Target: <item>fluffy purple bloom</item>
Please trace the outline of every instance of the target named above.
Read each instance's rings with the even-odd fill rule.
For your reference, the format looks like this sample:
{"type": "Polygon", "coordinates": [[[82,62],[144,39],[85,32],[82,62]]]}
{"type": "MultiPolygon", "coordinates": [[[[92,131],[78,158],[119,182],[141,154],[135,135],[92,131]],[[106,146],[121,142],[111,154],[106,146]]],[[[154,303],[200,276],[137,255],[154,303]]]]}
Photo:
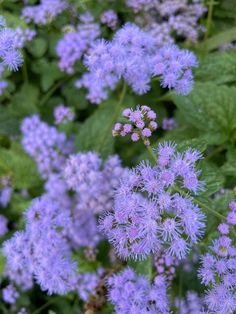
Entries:
{"type": "Polygon", "coordinates": [[[145,94],[150,88],[150,83],[153,76],[161,76],[161,86],[175,89],[178,93],[186,95],[190,92],[193,84],[193,80],[191,68],[197,66],[196,56],[188,50],[180,50],[177,46],[171,45],[166,46],[160,49],[156,46],[154,37],[142,30],[134,24],[127,23],[124,27],[117,31],[112,41],[102,40],[95,42],[89,50],[84,62],[89,71],[83,75],[81,79],[75,83],[78,88],[84,87],[88,89],[88,93],[87,98],[92,102],[98,104],[108,97],[108,91],[116,88],[118,81],[122,78],[130,85],[133,91],[138,94],[145,94]]]}
{"type": "Polygon", "coordinates": [[[65,34],[63,38],[58,41],[56,49],[57,54],[60,59],[59,62],[59,66],[62,71],[65,71],[70,74],[73,73],[75,63],[80,60],[83,55],[93,43],[98,36],[100,35],[100,31],[99,24],[95,23],[92,15],[88,12],[80,16],[80,24],[78,25],[76,30],[71,29],[70,31],[65,34]]]}
{"type": "Polygon", "coordinates": [[[108,11],[104,11],[101,16],[101,21],[102,23],[107,25],[107,26],[113,30],[115,30],[117,26],[118,21],[118,17],[115,11],[111,10],[106,10],[108,11]]]}
{"type": "Polygon", "coordinates": [[[213,241],[208,253],[202,256],[201,266],[199,270],[199,276],[203,284],[209,288],[206,293],[205,297],[205,301],[207,308],[211,313],[233,314],[236,310],[236,295],[235,291],[236,285],[236,248],[230,237],[225,235],[229,233],[232,226],[228,226],[224,223],[219,225],[218,229],[221,234],[217,239],[213,241]]]}
{"type": "Polygon", "coordinates": [[[64,124],[68,122],[69,121],[73,121],[74,117],[74,113],[73,112],[70,108],[63,105],[60,105],[56,107],[54,111],[55,124],[64,124]]]}
{"type": "Polygon", "coordinates": [[[15,44],[17,48],[22,48],[24,47],[26,42],[28,41],[32,41],[33,39],[36,35],[36,31],[28,28],[24,29],[22,29],[19,27],[18,26],[15,30],[16,42],[15,44]]]}
{"type": "Polygon", "coordinates": [[[78,274],[77,278],[76,279],[77,284],[76,287],[77,290],[80,298],[84,301],[88,301],[90,296],[96,293],[96,288],[103,273],[103,269],[101,268],[102,269],[98,269],[97,272],[91,273],[84,273],[78,274]]]}
{"type": "Polygon", "coordinates": [[[0,237],[4,236],[6,234],[8,230],[7,226],[8,222],[7,218],[5,216],[1,215],[0,216],[0,237]]]}
{"type": "Polygon", "coordinates": [[[34,158],[37,164],[39,171],[43,178],[47,178],[53,171],[59,171],[64,164],[67,156],[72,150],[73,146],[71,142],[67,140],[65,134],[58,132],[56,128],[48,125],[44,122],[36,115],[32,116],[24,119],[21,125],[21,130],[23,134],[22,144],[25,150],[28,154],[34,158]]]}
{"type": "Polygon", "coordinates": [[[4,302],[11,304],[14,304],[18,298],[19,296],[19,294],[16,289],[12,284],[9,284],[9,285],[2,289],[2,295],[4,302]]]}
{"type": "Polygon", "coordinates": [[[191,149],[186,150],[183,154],[175,153],[175,144],[165,143],[158,146],[158,163],[152,167],[148,162],[143,162],[133,170],[125,180],[121,180],[120,185],[115,194],[115,201],[113,210],[104,215],[100,222],[100,227],[109,240],[114,246],[119,256],[126,258],[143,259],[151,253],[155,253],[161,250],[165,250],[168,254],[176,256],[180,259],[184,257],[192,244],[196,243],[203,234],[204,224],[204,215],[191,197],[182,195],[178,192],[171,191],[177,184],[180,189],[184,189],[190,193],[196,194],[202,188],[202,184],[198,179],[198,171],[195,170],[196,161],[201,158],[201,154],[191,149]],[[186,187],[185,178],[191,174],[196,174],[196,181],[193,185],[189,184],[186,187]]]}
{"type": "Polygon", "coordinates": [[[32,6],[26,6],[22,11],[22,15],[26,22],[28,23],[32,21],[36,24],[40,24],[44,25],[49,23],[58,15],[68,8],[68,4],[66,0],[41,0],[39,4],[32,6]]]}
{"type": "Polygon", "coordinates": [[[156,313],[165,314],[170,313],[168,298],[167,293],[167,288],[164,276],[158,276],[154,279],[154,283],[150,284],[148,278],[142,275],[137,275],[131,268],[127,268],[119,273],[114,275],[108,279],[107,283],[109,291],[108,290],[108,295],[110,302],[114,305],[116,313],[119,314],[125,313],[129,314],[140,313],[156,313]]]}
{"type": "Polygon", "coordinates": [[[3,208],[7,207],[10,201],[12,193],[12,187],[8,186],[3,187],[0,191],[0,207],[4,207],[3,208]]]}
{"type": "Polygon", "coordinates": [[[204,312],[204,302],[203,298],[199,296],[196,292],[192,291],[187,291],[187,294],[185,299],[180,299],[176,298],[175,301],[175,305],[177,312],[177,313],[184,314],[201,314],[206,313],[206,314],[208,313],[204,312]]]}
{"type": "Polygon", "coordinates": [[[31,287],[33,278],[35,278],[42,290],[46,290],[50,294],[54,293],[63,294],[73,289],[73,281],[76,274],[76,264],[71,258],[71,253],[69,245],[63,235],[63,229],[69,224],[70,220],[69,212],[63,208],[55,201],[51,201],[46,195],[40,199],[35,199],[31,207],[27,210],[25,215],[26,219],[26,227],[25,231],[17,232],[11,239],[4,242],[3,249],[3,253],[7,260],[6,271],[11,280],[26,289],[31,287]]]}
{"type": "Polygon", "coordinates": [[[116,123],[112,131],[113,136],[125,136],[131,133],[131,140],[135,142],[141,138],[147,146],[151,144],[148,139],[152,134],[152,132],[156,130],[158,125],[155,121],[156,117],[156,113],[147,106],[137,106],[135,110],[127,108],[123,111],[123,117],[127,118],[128,122],[124,124],[116,123]]]}
{"type": "MultiPolygon", "coordinates": [[[[5,21],[4,23],[2,22],[0,26],[0,65],[4,67],[6,67],[11,71],[16,71],[22,63],[22,56],[19,50],[18,49],[16,35],[16,31],[10,29],[5,26],[5,21]]],[[[2,73],[2,69],[0,72],[2,73]]]]}
{"type": "Polygon", "coordinates": [[[153,255],[154,263],[155,267],[158,275],[164,275],[166,279],[167,282],[170,282],[175,278],[176,274],[176,268],[179,264],[179,262],[177,258],[169,255],[164,252],[165,251],[161,251],[153,255]]]}
{"type": "Polygon", "coordinates": [[[160,47],[166,44],[174,43],[175,37],[188,40],[192,42],[196,42],[200,34],[204,31],[204,27],[199,24],[199,20],[206,11],[201,0],[188,1],[184,0],[126,0],[126,4],[136,13],[135,22],[147,31],[150,32],[155,39],[157,45],[160,47]]]}

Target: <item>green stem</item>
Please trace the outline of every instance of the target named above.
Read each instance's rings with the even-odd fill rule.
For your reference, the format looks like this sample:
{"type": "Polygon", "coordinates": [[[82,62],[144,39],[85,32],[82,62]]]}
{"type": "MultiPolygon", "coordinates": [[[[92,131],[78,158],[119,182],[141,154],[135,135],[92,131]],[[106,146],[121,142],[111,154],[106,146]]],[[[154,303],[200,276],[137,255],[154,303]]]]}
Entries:
{"type": "Polygon", "coordinates": [[[212,20],[213,14],[213,9],[215,4],[217,4],[217,3],[213,1],[215,0],[210,0],[208,4],[209,4],[208,7],[208,12],[206,26],[207,30],[204,37],[204,40],[207,40],[209,34],[211,29],[212,20]]]}
{"type": "Polygon", "coordinates": [[[41,311],[48,307],[50,305],[56,302],[59,298],[60,297],[55,297],[51,299],[46,303],[38,309],[31,314],[37,314],[41,313],[41,311]]]}
{"type": "MultiPolygon", "coordinates": [[[[195,203],[196,203],[202,208],[211,213],[215,216],[219,218],[224,220],[226,219],[225,216],[222,215],[213,209],[206,205],[196,198],[194,198],[195,203]]],[[[146,147],[148,152],[149,152],[150,156],[155,163],[157,163],[157,158],[151,146],[144,146],[146,147]]],[[[185,196],[187,196],[187,194],[183,191],[177,187],[175,187],[174,190],[179,193],[185,196]]]]}

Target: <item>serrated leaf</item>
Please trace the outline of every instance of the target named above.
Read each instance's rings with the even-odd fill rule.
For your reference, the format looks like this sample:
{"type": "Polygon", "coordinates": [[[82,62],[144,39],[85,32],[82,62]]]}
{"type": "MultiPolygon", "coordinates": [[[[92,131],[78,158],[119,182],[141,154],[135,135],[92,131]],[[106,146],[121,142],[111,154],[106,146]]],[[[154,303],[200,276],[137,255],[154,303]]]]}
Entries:
{"type": "Polygon", "coordinates": [[[200,82],[214,82],[217,84],[221,84],[236,81],[236,51],[227,51],[223,52],[217,52],[209,54],[200,64],[198,68],[195,71],[194,75],[196,80],[200,82]]]}
{"type": "Polygon", "coordinates": [[[236,150],[228,150],[226,157],[227,157],[227,160],[221,168],[222,172],[226,175],[236,177],[236,150]]]}
{"type": "Polygon", "coordinates": [[[224,183],[224,177],[218,167],[211,163],[209,163],[203,160],[203,161],[199,163],[199,168],[201,171],[200,180],[204,181],[205,183],[205,190],[198,195],[201,197],[206,197],[211,195],[215,193],[221,189],[223,187],[224,183]]]}
{"type": "Polygon", "coordinates": [[[236,88],[222,85],[218,86],[212,83],[197,83],[194,89],[188,97],[180,96],[172,94],[172,98],[174,102],[181,112],[185,115],[186,121],[195,127],[203,132],[212,132],[221,133],[225,136],[229,136],[230,132],[236,128],[236,88]]]}
{"type": "Polygon", "coordinates": [[[35,162],[25,153],[20,145],[16,143],[13,143],[10,149],[6,149],[2,148],[0,150],[0,169],[1,175],[9,175],[11,179],[12,184],[14,188],[22,189],[26,189],[35,186],[40,185],[41,181],[37,171],[35,162]]]}
{"type": "MultiPolygon", "coordinates": [[[[112,129],[115,123],[119,117],[122,109],[123,105],[119,103],[119,100],[114,100],[110,99],[112,100],[107,101],[100,105],[98,109],[82,124],[78,131],[78,135],[76,138],[76,147],[77,151],[84,151],[93,150],[99,152],[104,159],[109,155],[113,153],[114,138],[112,136],[112,129]]],[[[129,102],[133,103],[129,98],[125,98],[123,102],[126,106],[129,106],[129,102]]]]}

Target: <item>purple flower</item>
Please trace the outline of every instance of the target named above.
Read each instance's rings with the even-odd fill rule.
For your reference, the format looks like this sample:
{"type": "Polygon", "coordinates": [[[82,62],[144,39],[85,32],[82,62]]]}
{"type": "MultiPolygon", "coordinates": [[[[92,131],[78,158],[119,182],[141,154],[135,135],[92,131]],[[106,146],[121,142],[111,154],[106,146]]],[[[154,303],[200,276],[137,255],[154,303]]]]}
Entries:
{"type": "Polygon", "coordinates": [[[152,134],[152,132],[156,130],[158,124],[154,121],[156,118],[156,114],[150,107],[146,106],[137,106],[135,110],[127,108],[123,111],[123,117],[127,118],[128,122],[124,124],[116,123],[112,131],[113,136],[125,136],[131,133],[131,140],[135,142],[142,138],[142,139],[146,145],[151,145],[148,139],[152,134]]]}
{"type": "Polygon", "coordinates": [[[49,23],[58,15],[66,9],[68,8],[68,4],[66,0],[41,0],[41,3],[37,5],[31,6],[26,6],[22,11],[22,15],[26,22],[28,23],[32,21],[36,24],[40,24],[44,25],[49,23]]]}
{"type": "Polygon", "coordinates": [[[130,268],[126,268],[125,270],[108,278],[107,284],[109,289],[108,295],[110,302],[114,305],[116,313],[125,313],[129,314],[136,313],[155,313],[166,314],[170,312],[168,299],[167,292],[167,288],[164,276],[158,276],[154,279],[154,283],[150,285],[148,278],[142,275],[138,275],[130,268]]]}
{"type": "Polygon", "coordinates": [[[7,218],[5,216],[1,215],[0,216],[0,237],[4,236],[6,234],[8,230],[7,226],[8,222],[7,218]]]}
{"type": "Polygon", "coordinates": [[[80,60],[83,55],[93,43],[98,36],[100,35],[100,31],[99,24],[95,23],[92,15],[87,12],[87,13],[80,16],[81,23],[77,26],[77,30],[72,29],[64,35],[64,36],[57,44],[56,50],[57,54],[60,59],[59,62],[59,66],[62,71],[65,71],[70,74],[73,73],[75,63],[80,60]]]}
{"type": "MultiPolygon", "coordinates": [[[[115,194],[115,201],[113,211],[108,212],[101,218],[100,225],[101,230],[108,238],[111,243],[115,248],[118,255],[124,258],[144,259],[147,255],[164,250],[171,255],[177,256],[179,259],[184,257],[192,244],[196,243],[202,235],[205,226],[204,221],[205,216],[190,196],[184,196],[177,192],[171,191],[177,183],[180,189],[184,186],[180,183],[191,173],[195,173],[197,178],[198,173],[195,169],[196,161],[201,158],[201,154],[190,149],[181,154],[175,152],[175,144],[165,143],[159,145],[158,149],[159,155],[157,159],[159,162],[152,167],[149,163],[143,162],[132,171],[121,183],[115,194]],[[176,162],[186,165],[180,172],[176,172],[176,162]]],[[[198,189],[194,183],[194,187],[190,186],[184,188],[190,193],[197,193],[198,189]]],[[[197,187],[201,188],[202,184],[197,180],[197,187]]]]}
{"type": "Polygon", "coordinates": [[[150,88],[150,83],[153,76],[161,76],[161,85],[164,87],[174,88],[178,93],[186,95],[190,92],[193,84],[193,80],[191,68],[197,66],[196,58],[192,52],[185,50],[181,50],[173,45],[167,45],[159,50],[155,43],[155,38],[135,25],[127,23],[124,27],[117,31],[112,41],[101,40],[94,43],[85,57],[84,63],[88,68],[89,72],[85,73],[82,77],[75,85],[79,88],[84,87],[88,89],[88,93],[87,98],[92,102],[98,104],[103,100],[107,98],[109,90],[114,90],[119,80],[123,78],[136,94],[145,94],[150,88]]]}
{"type": "Polygon", "coordinates": [[[68,122],[69,121],[73,121],[74,117],[74,113],[73,112],[70,108],[64,106],[64,105],[60,105],[56,107],[54,111],[55,124],[64,124],[68,122]]]}
{"type": "Polygon", "coordinates": [[[111,10],[106,10],[108,11],[104,11],[101,16],[101,21],[102,23],[107,25],[107,26],[113,30],[115,30],[117,26],[118,21],[118,17],[115,11],[111,10]]]}
{"type": "Polygon", "coordinates": [[[11,304],[14,304],[19,297],[19,294],[16,289],[12,284],[9,284],[9,285],[2,289],[2,295],[4,302],[11,304]]]}

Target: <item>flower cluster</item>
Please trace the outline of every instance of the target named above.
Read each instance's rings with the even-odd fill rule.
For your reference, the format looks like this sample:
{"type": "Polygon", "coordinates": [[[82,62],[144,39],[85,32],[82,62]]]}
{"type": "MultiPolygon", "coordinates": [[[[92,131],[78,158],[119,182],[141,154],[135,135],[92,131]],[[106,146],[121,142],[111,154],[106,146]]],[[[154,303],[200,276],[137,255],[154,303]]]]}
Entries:
{"type": "Polygon", "coordinates": [[[180,265],[178,259],[174,257],[169,255],[162,251],[160,251],[153,256],[155,268],[156,268],[157,274],[166,276],[165,277],[167,282],[171,282],[174,278],[176,274],[176,266],[180,265]]]}
{"type": "Polygon", "coordinates": [[[32,41],[36,34],[36,31],[34,30],[28,29],[30,28],[23,29],[19,27],[18,26],[15,30],[16,42],[16,47],[18,48],[22,48],[24,47],[26,42],[28,41],[32,41]]]}
{"type": "Polygon", "coordinates": [[[4,302],[11,304],[14,304],[18,298],[19,296],[19,294],[15,287],[11,284],[9,284],[9,285],[2,289],[2,295],[4,302]]]}
{"type": "Polygon", "coordinates": [[[92,152],[87,153],[80,153],[76,155],[71,155],[66,164],[64,171],[64,177],[68,187],[77,192],[79,199],[78,207],[82,209],[88,210],[93,213],[101,213],[112,208],[115,191],[119,185],[120,179],[125,178],[129,171],[122,167],[120,159],[115,155],[109,157],[103,165],[99,154],[92,152]]]}
{"type": "Polygon", "coordinates": [[[109,89],[113,90],[122,77],[136,94],[145,94],[150,88],[150,83],[153,76],[160,76],[162,87],[174,88],[178,93],[186,95],[192,90],[193,80],[191,68],[197,66],[197,61],[195,55],[191,52],[187,50],[180,50],[177,46],[171,45],[165,46],[161,49],[157,49],[154,37],[140,29],[139,27],[133,24],[126,24],[124,27],[117,31],[112,41],[106,41],[102,40],[95,42],[86,55],[84,63],[88,67],[89,72],[83,74],[82,78],[75,83],[78,88],[84,87],[88,89],[88,93],[87,98],[93,103],[98,104],[103,100],[107,98],[109,89]]]}
{"type": "Polygon", "coordinates": [[[236,291],[235,293],[236,285],[236,247],[230,236],[231,228],[236,225],[236,202],[232,201],[229,205],[230,211],[227,217],[227,223],[222,223],[217,227],[220,234],[219,238],[213,241],[210,251],[202,257],[201,266],[199,270],[199,276],[203,284],[209,287],[205,297],[205,302],[209,311],[214,313],[229,314],[235,313],[236,309],[236,291]]]}
{"type": "Polygon", "coordinates": [[[26,289],[31,287],[33,282],[34,277],[42,290],[46,290],[50,294],[54,293],[63,294],[73,289],[73,281],[76,274],[76,263],[71,259],[69,246],[66,240],[63,236],[63,229],[70,221],[69,213],[56,202],[51,200],[45,196],[39,199],[35,199],[25,215],[26,219],[26,227],[25,231],[18,232],[9,240],[4,243],[3,253],[7,260],[6,272],[12,281],[26,289]]]}
{"type": "Polygon", "coordinates": [[[26,22],[28,23],[32,21],[36,24],[40,24],[44,25],[50,23],[52,20],[66,9],[68,8],[68,4],[66,0],[40,0],[40,4],[32,6],[26,6],[22,11],[22,15],[26,22]]]}
{"type": "Polygon", "coordinates": [[[65,34],[63,38],[59,40],[57,44],[56,49],[57,54],[60,59],[59,62],[59,66],[62,71],[65,71],[70,74],[73,73],[75,63],[80,60],[83,55],[93,43],[100,34],[100,29],[99,24],[95,23],[92,15],[88,12],[80,16],[80,23],[77,27],[77,30],[71,30],[65,34]]]}
{"type": "Polygon", "coordinates": [[[104,11],[101,16],[101,23],[106,24],[107,26],[113,30],[115,30],[117,26],[118,22],[118,17],[115,11],[111,10],[106,10],[108,11],[104,11]]]}
{"type": "Polygon", "coordinates": [[[203,5],[201,0],[196,0],[190,3],[185,0],[150,0],[146,1],[142,0],[126,0],[126,4],[137,14],[135,19],[136,23],[152,34],[156,41],[156,43],[160,48],[164,44],[173,43],[175,40],[173,34],[178,37],[186,39],[192,42],[196,42],[200,33],[205,29],[200,25],[198,24],[200,19],[206,11],[206,9],[203,5]]]}
{"type": "Polygon", "coordinates": [[[9,71],[17,71],[22,62],[22,56],[20,52],[17,48],[17,40],[16,32],[6,27],[5,21],[4,19],[0,17],[0,55],[1,65],[8,67],[9,71]]]}
{"type": "Polygon", "coordinates": [[[128,123],[122,124],[117,122],[114,127],[112,132],[113,136],[125,136],[131,133],[131,140],[135,142],[141,138],[145,145],[150,145],[149,136],[151,138],[152,132],[156,130],[158,126],[156,122],[156,114],[150,107],[146,106],[137,106],[135,111],[129,108],[125,109],[122,114],[124,118],[128,119],[128,123]]]}
{"type": "Polygon", "coordinates": [[[176,298],[175,300],[175,304],[177,311],[177,313],[182,314],[206,314],[209,312],[205,312],[204,309],[204,305],[203,298],[199,296],[196,292],[192,291],[187,291],[186,297],[185,299],[181,298],[183,299],[176,298]]]}
{"type": "Polygon", "coordinates": [[[67,155],[71,152],[73,148],[73,144],[69,141],[68,142],[64,133],[59,133],[56,128],[48,125],[40,119],[37,115],[33,115],[33,116],[25,118],[22,122],[21,126],[21,130],[23,134],[22,144],[26,152],[35,159],[38,166],[39,171],[43,178],[47,178],[49,174],[55,170],[60,170],[64,163],[67,155]]]}
{"type": "Polygon", "coordinates": [[[138,275],[130,268],[126,268],[125,270],[109,278],[107,284],[109,288],[108,296],[111,303],[115,306],[115,310],[117,314],[121,314],[128,313],[126,314],[141,313],[155,313],[166,314],[170,312],[168,299],[167,292],[167,288],[164,276],[158,276],[154,279],[154,283],[150,284],[148,278],[142,275],[138,275]]]}
{"type": "Polygon", "coordinates": [[[64,124],[70,121],[73,121],[74,117],[74,113],[70,108],[63,105],[60,105],[56,107],[54,111],[55,124],[64,124]]]}
{"type": "Polygon", "coordinates": [[[196,162],[203,156],[197,151],[189,148],[182,154],[175,151],[177,145],[166,142],[158,145],[158,152],[157,163],[152,167],[148,162],[143,162],[133,170],[125,180],[121,180],[120,185],[116,192],[114,207],[113,211],[109,212],[101,218],[100,227],[109,240],[114,246],[119,256],[126,258],[143,259],[151,253],[155,253],[161,250],[165,250],[169,255],[178,257],[180,259],[184,257],[188,251],[191,245],[196,243],[203,234],[204,224],[204,215],[195,203],[193,198],[185,193],[196,194],[203,189],[203,184],[198,178],[199,172],[196,168],[196,162]]]}

